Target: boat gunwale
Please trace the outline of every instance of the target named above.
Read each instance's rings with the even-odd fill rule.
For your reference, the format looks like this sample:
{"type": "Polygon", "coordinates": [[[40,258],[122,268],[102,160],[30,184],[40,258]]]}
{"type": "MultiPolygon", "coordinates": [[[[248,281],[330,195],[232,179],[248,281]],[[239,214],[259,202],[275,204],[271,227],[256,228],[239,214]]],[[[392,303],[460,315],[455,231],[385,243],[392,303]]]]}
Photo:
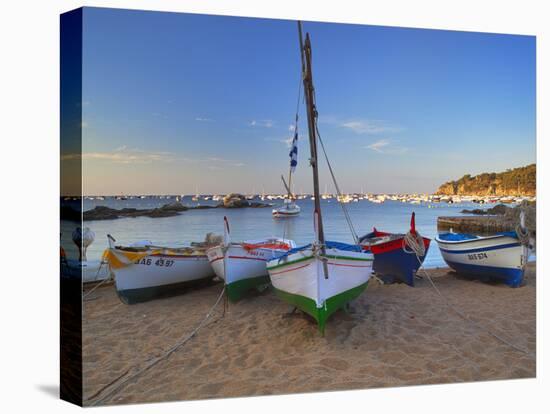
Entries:
{"type": "MultiPolygon", "coordinates": [[[[116,247],[111,249],[121,252],[122,254],[125,252],[143,254],[141,253],[146,253],[142,258],[153,257],[173,258],[176,259],[185,258],[189,258],[199,259],[208,258],[206,252],[201,251],[200,253],[180,254],[170,254],[159,252],[155,252],[151,250],[136,251],[121,249],[116,247]]],[[[175,249],[167,248],[163,250],[177,250],[175,249]]]]}
{"type": "MultiPolygon", "coordinates": [[[[306,256],[295,260],[289,261],[272,266],[267,266],[268,271],[289,265],[297,263],[318,257],[320,258],[323,257],[329,259],[343,260],[360,261],[366,261],[371,262],[375,259],[370,257],[368,258],[352,257],[336,255],[332,255],[326,254],[328,255],[322,255],[314,256],[316,255],[306,256]]],[[[280,258],[274,258],[273,260],[280,260],[280,258]]]]}
{"type": "Polygon", "coordinates": [[[501,238],[508,238],[518,240],[517,238],[512,236],[508,234],[496,234],[498,235],[486,236],[477,236],[473,239],[459,240],[455,240],[451,241],[443,240],[438,235],[434,238],[438,244],[447,244],[452,245],[470,243],[483,241],[488,240],[493,240],[501,238]]]}

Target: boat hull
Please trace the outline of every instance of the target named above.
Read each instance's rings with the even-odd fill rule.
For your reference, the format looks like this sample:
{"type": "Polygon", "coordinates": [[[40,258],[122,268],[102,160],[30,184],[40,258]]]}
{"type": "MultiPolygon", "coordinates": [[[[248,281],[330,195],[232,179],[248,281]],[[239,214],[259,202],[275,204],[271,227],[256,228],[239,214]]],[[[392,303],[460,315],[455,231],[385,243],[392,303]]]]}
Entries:
{"type": "Polygon", "coordinates": [[[482,237],[470,240],[452,242],[436,238],[438,244],[445,262],[456,272],[468,277],[484,280],[498,280],[512,287],[519,287],[523,281],[525,265],[528,255],[528,249],[519,242],[517,238],[501,235],[486,237],[482,237]]]}
{"type": "Polygon", "coordinates": [[[153,254],[145,256],[135,263],[121,268],[110,268],[115,280],[115,285],[119,298],[127,304],[132,304],[147,301],[162,296],[179,293],[182,288],[199,284],[214,278],[214,273],[209,263],[206,255],[182,256],[172,255],[153,254]]]}
{"type": "Polygon", "coordinates": [[[362,245],[364,249],[373,253],[374,257],[373,270],[376,274],[384,279],[384,281],[390,283],[396,281],[405,283],[410,286],[414,286],[414,280],[416,273],[422,264],[428,252],[431,239],[423,238],[425,254],[419,257],[408,248],[406,252],[403,248],[405,242],[403,236],[389,241],[368,245],[370,244],[362,245]]]}
{"type": "Polygon", "coordinates": [[[294,217],[299,215],[300,213],[300,211],[292,211],[290,212],[277,210],[273,210],[272,215],[275,218],[281,218],[294,217]]]}
{"type": "Polygon", "coordinates": [[[317,322],[320,332],[324,334],[327,319],[337,310],[345,307],[347,303],[359,296],[366,288],[372,272],[373,256],[367,253],[344,251],[337,249],[327,249],[325,256],[329,277],[325,280],[322,258],[313,254],[312,249],[308,248],[268,262],[267,268],[276,294],[283,300],[313,317],[317,322]]]}
{"type": "Polygon", "coordinates": [[[276,208],[272,210],[272,216],[275,218],[281,218],[294,217],[299,215],[301,210],[299,206],[295,204],[291,205],[289,204],[285,204],[284,206],[276,208]]]}
{"type": "Polygon", "coordinates": [[[259,248],[255,249],[247,249],[238,243],[233,243],[228,246],[217,246],[207,250],[208,259],[216,275],[224,281],[228,298],[231,302],[237,302],[251,289],[270,284],[270,280],[266,267],[266,262],[271,259],[285,253],[285,251],[270,249],[259,248]]]}

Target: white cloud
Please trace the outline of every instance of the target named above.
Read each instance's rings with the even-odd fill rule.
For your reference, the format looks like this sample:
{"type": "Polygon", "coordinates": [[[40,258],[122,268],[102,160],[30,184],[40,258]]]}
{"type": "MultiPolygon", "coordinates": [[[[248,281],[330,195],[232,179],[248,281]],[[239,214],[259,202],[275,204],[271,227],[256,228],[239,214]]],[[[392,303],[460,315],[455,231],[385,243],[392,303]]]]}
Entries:
{"type": "Polygon", "coordinates": [[[290,148],[293,140],[293,136],[289,137],[281,138],[264,138],[264,141],[269,141],[276,142],[280,143],[285,144],[286,147],[290,148]]]}
{"type": "Polygon", "coordinates": [[[389,145],[389,141],[384,139],[375,142],[365,147],[367,148],[377,152],[383,152],[384,147],[386,147],[389,145]]]}
{"type": "Polygon", "coordinates": [[[82,159],[85,160],[90,160],[109,161],[113,163],[124,164],[147,164],[155,162],[172,162],[174,159],[174,154],[169,152],[151,151],[146,151],[135,148],[136,149],[128,149],[127,146],[122,146],[110,152],[85,152],[81,154],[66,154],[61,157],[61,161],[82,159]]]}
{"type": "Polygon", "coordinates": [[[289,149],[292,145],[293,137],[290,137],[285,139],[280,140],[280,142],[284,143],[289,149]]]}
{"type": "Polygon", "coordinates": [[[295,126],[296,125],[293,124],[289,125],[288,129],[290,132],[294,132],[295,130],[295,126]]]}
{"type": "Polygon", "coordinates": [[[221,157],[214,156],[204,159],[196,159],[193,161],[209,164],[209,169],[216,170],[231,167],[241,167],[246,165],[238,160],[225,159],[221,157]]]}
{"type": "Polygon", "coordinates": [[[210,118],[200,117],[196,117],[195,120],[201,122],[214,122],[214,120],[210,118]]]}
{"type": "Polygon", "coordinates": [[[408,149],[404,147],[398,146],[393,144],[391,140],[387,139],[381,139],[369,145],[365,146],[365,148],[369,149],[376,152],[383,154],[387,154],[396,155],[402,154],[408,151],[408,149]]]}
{"type": "Polygon", "coordinates": [[[274,126],[274,122],[273,121],[268,119],[269,120],[254,120],[250,121],[248,125],[251,126],[255,127],[255,126],[267,128],[270,128],[274,126]]]}
{"type": "Polygon", "coordinates": [[[171,152],[157,151],[147,151],[136,148],[128,148],[125,144],[111,151],[99,152],[69,153],[61,156],[61,161],[78,160],[93,160],[109,162],[119,164],[148,164],[156,162],[180,162],[198,164],[204,164],[210,169],[239,168],[246,165],[239,160],[222,158],[217,156],[203,157],[183,157],[171,152]]]}
{"type": "Polygon", "coordinates": [[[377,134],[393,132],[393,133],[401,131],[403,129],[401,127],[393,125],[383,120],[370,120],[366,119],[362,120],[360,119],[358,120],[351,120],[339,123],[341,127],[347,128],[358,134],[369,134],[373,135],[377,134]]]}

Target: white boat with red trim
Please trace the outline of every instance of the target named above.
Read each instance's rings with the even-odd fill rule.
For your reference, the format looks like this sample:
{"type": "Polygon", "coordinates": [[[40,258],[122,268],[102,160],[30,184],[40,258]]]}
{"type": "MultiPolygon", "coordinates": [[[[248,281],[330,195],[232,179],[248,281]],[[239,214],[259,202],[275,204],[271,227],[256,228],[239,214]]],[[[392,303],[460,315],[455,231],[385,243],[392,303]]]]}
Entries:
{"type": "Polygon", "coordinates": [[[281,238],[268,238],[238,242],[230,242],[229,237],[229,229],[227,218],[224,218],[225,224],[225,243],[207,249],[206,253],[211,266],[217,276],[224,281],[228,298],[233,302],[239,301],[250,289],[270,284],[269,276],[266,267],[266,262],[285,253],[296,246],[294,241],[281,238]]]}

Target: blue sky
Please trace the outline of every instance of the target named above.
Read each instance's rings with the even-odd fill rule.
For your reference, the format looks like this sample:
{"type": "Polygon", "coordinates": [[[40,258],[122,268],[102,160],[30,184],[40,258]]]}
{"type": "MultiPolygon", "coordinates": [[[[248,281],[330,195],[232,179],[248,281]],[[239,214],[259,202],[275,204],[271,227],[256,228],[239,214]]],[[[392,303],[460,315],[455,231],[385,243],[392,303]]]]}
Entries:
{"type": "MultiPolygon", "coordinates": [[[[83,116],[84,190],[85,194],[170,193],[284,192],[279,175],[288,173],[288,143],[295,114],[300,74],[300,59],[295,21],[87,8],[84,13],[83,116]]],[[[467,174],[503,170],[536,162],[535,100],[535,37],[523,36],[305,22],[304,28],[312,37],[314,82],[316,89],[320,130],[341,187],[344,192],[434,192],[441,183],[467,174]]],[[[294,190],[311,192],[305,108],[301,103],[299,158],[294,190]]],[[[333,190],[324,167],[321,186],[333,190]]]]}

